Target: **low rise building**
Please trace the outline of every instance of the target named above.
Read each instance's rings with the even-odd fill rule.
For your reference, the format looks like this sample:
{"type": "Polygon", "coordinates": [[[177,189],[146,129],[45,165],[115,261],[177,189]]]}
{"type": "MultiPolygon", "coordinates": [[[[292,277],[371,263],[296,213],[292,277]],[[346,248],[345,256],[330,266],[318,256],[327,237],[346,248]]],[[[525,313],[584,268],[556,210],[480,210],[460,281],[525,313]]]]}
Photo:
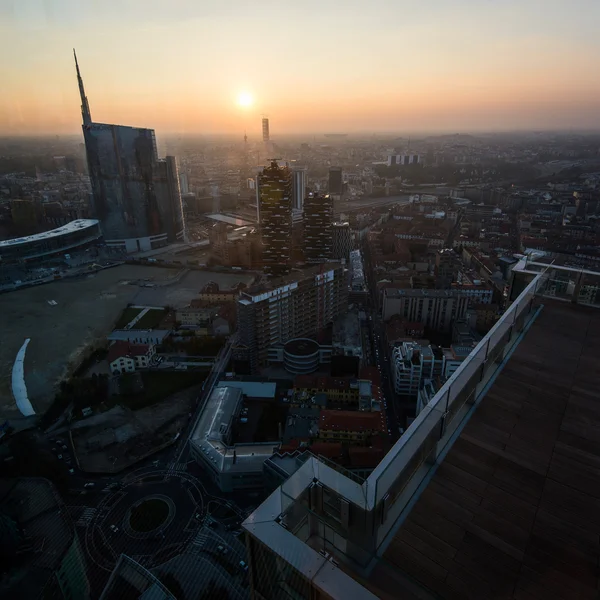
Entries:
{"type": "Polygon", "coordinates": [[[134,344],[124,341],[117,341],[109,349],[107,358],[110,368],[111,373],[116,374],[121,374],[127,372],[133,372],[139,369],[147,368],[151,360],[155,353],[155,346],[152,344],[134,344]]]}
{"type": "Polygon", "coordinates": [[[234,443],[233,431],[242,410],[242,387],[223,386],[214,388],[203,408],[190,438],[190,446],[193,458],[203,467],[222,492],[231,492],[239,490],[256,490],[263,488],[263,464],[279,447],[279,442],[273,442],[238,444],[234,443]]]}
{"type": "Polygon", "coordinates": [[[319,417],[319,439],[324,441],[343,442],[350,442],[357,444],[369,445],[372,439],[387,435],[387,428],[384,414],[380,412],[346,411],[342,410],[322,410],[319,417]]]}

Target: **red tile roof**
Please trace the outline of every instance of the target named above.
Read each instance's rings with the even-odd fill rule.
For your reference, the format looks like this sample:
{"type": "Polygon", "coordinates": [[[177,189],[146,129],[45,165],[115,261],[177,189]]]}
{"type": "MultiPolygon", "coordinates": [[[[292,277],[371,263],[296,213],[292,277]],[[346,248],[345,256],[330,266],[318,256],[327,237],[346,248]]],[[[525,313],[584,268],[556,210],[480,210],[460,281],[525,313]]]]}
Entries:
{"type": "Polygon", "coordinates": [[[382,432],[386,431],[385,419],[383,413],[376,411],[371,412],[357,411],[322,410],[320,413],[319,424],[320,430],[329,431],[348,431],[359,432],[372,430],[382,432]]]}
{"type": "Polygon", "coordinates": [[[131,357],[145,355],[148,353],[150,345],[146,344],[132,344],[126,341],[117,341],[109,348],[107,360],[109,364],[122,357],[128,356],[131,357]]]}

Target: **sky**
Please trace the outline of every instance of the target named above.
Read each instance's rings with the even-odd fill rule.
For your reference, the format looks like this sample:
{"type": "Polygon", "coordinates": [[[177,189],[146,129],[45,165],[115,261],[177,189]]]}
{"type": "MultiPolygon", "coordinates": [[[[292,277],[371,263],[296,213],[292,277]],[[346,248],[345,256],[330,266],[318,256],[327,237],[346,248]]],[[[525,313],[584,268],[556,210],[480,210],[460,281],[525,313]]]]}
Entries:
{"type": "Polygon", "coordinates": [[[80,132],[81,114],[72,50],[76,49],[94,121],[154,128],[158,134],[230,134],[247,130],[250,138],[259,136],[261,114],[269,115],[273,139],[279,134],[333,132],[453,132],[600,128],[600,38],[597,34],[600,11],[598,0],[363,0],[0,0],[0,135],[68,134],[80,132]],[[244,93],[254,98],[251,106],[241,107],[237,100],[244,93]]]}

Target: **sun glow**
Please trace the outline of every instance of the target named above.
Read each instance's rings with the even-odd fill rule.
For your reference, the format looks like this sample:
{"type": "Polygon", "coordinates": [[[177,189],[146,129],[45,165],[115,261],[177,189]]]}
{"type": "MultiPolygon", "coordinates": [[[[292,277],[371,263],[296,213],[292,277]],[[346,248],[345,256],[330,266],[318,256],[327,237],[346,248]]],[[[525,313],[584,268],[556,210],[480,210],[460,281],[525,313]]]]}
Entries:
{"type": "Polygon", "coordinates": [[[237,103],[242,107],[248,107],[252,105],[253,101],[253,99],[250,93],[246,92],[241,92],[238,96],[237,103]]]}

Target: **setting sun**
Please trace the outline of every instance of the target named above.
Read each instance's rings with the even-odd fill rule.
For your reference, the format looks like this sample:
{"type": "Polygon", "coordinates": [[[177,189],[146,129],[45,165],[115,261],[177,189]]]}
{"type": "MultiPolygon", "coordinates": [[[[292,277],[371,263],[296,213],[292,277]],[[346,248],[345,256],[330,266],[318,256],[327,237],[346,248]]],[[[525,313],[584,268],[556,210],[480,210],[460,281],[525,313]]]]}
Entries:
{"type": "Polygon", "coordinates": [[[252,95],[247,92],[243,92],[239,94],[238,99],[237,101],[240,106],[244,107],[248,107],[252,105],[253,101],[252,95]]]}

